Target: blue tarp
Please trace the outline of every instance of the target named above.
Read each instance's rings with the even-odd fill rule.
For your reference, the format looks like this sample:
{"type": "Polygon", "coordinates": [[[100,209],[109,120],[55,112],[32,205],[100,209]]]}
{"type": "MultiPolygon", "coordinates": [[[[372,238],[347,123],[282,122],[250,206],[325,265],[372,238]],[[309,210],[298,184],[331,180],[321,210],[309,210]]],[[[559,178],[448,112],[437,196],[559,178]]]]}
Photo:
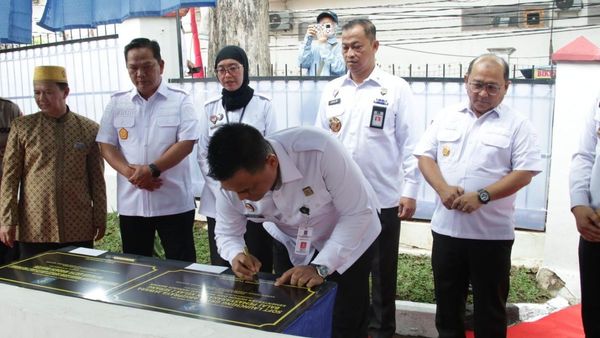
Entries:
{"type": "Polygon", "coordinates": [[[61,31],[66,29],[79,28],[94,28],[99,25],[119,23],[129,18],[135,17],[154,16],[162,16],[180,8],[215,6],[217,0],[205,0],[201,1],[193,0],[48,0],[41,20],[37,24],[46,29],[53,31],[61,31]]]}
{"type": "Polygon", "coordinates": [[[32,35],[32,29],[31,25],[32,19],[32,2],[25,0],[0,0],[0,43],[9,43],[26,44],[31,43],[32,35]]]}

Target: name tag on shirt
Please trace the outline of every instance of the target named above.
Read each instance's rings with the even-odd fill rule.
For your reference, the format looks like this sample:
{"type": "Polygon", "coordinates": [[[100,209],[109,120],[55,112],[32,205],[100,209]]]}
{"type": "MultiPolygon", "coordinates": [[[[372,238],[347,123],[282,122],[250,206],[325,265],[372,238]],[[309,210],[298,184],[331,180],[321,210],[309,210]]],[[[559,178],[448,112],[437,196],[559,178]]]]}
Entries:
{"type": "Polygon", "coordinates": [[[384,125],[386,112],[387,108],[382,106],[374,105],[373,108],[370,123],[370,127],[374,128],[383,129],[384,125]]]}
{"type": "Polygon", "coordinates": [[[328,105],[331,105],[329,106],[339,104],[341,102],[341,98],[335,98],[337,99],[330,100],[328,103],[328,105]]]}
{"type": "Polygon", "coordinates": [[[311,243],[312,231],[313,231],[312,227],[304,226],[300,226],[298,230],[298,234],[297,236],[295,249],[295,253],[299,255],[308,255],[310,251],[311,243]]]}

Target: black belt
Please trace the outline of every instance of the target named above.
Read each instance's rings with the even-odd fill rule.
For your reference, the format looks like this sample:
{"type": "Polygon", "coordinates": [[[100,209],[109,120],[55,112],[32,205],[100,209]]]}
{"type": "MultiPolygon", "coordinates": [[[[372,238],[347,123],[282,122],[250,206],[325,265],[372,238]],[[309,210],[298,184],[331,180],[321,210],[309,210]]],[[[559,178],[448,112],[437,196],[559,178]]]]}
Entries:
{"type": "Polygon", "coordinates": [[[10,132],[10,128],[0,128],[0,133],[8,133],[10,132]]]}

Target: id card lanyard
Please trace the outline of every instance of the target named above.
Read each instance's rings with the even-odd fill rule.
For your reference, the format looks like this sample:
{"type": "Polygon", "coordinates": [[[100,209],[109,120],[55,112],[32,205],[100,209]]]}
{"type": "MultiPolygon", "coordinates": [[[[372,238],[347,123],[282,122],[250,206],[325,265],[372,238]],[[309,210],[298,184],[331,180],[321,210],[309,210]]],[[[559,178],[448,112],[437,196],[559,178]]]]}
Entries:
{"type": "Polygon", "coordinates": [[[313,228],[310,224],[310,210],[307,206],[302,206],[299,210],[304,218],[304,224],[299,227],[297,236],[296,240],[295,253],[299,255],[308,255],[310,251],[311,244],[312,238],[313,228]]]}
{"type": "MultiPolygon", "coordinates": [[[[244,116],[245,111],[246,107],[247,106],[244,106],[240,115],[238,123],[241,123],[244,116]]],[[[225,114],[227,124],[231,123],[230,122],[228,117],[229,111],[226,111],[225,114]]]]}

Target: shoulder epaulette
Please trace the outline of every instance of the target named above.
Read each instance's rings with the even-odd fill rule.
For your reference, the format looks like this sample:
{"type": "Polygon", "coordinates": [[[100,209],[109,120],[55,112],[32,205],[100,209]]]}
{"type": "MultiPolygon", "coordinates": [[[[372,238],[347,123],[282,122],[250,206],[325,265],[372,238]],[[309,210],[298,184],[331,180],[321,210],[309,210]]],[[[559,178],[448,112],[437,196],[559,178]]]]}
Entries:
{"type": "Polygon", "coordinates": [[[271,98],[270,97],[265,95],[266,94],[258,93],[255,92],[254,95],[266,100],[271,101],[271,98]]]}
{"type": "Polygon", "coordinates": [[[114,97],[123,95],[128,93],[132,90],[130,89],[126,89],[128,90],[124,90],[118,91],[112,94],[111,97],[114,97]]]}

